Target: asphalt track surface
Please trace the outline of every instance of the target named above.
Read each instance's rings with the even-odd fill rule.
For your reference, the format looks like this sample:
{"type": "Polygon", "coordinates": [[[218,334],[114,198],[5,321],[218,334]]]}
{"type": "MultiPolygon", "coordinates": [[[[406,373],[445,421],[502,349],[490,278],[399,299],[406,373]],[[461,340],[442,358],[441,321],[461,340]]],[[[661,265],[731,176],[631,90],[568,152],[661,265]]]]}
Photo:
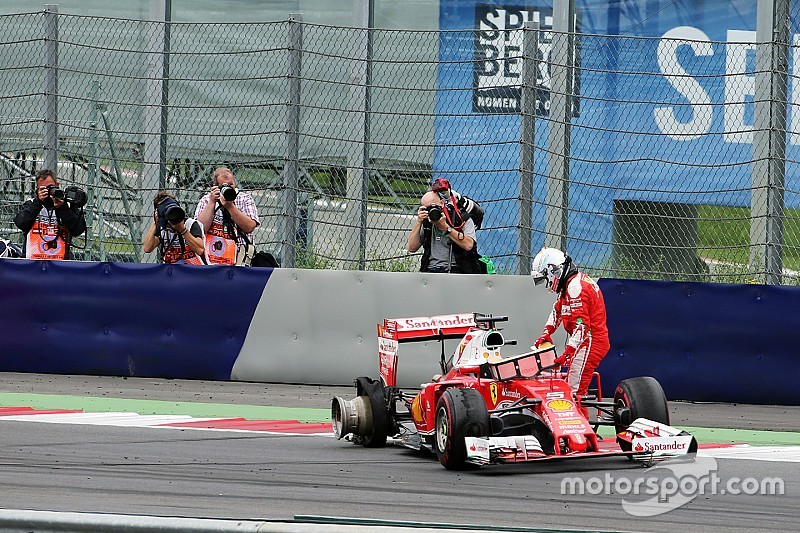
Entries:
{"type": "MultiPolygon", "coordinates": [[[[719,478],[782,478],[785,495],[704,494],[696,497],[681,507],[656,516],[634,517],[622,507],[626,497],[617,493],[561,495],[564,478],[638,478],[656,471],[637,467],[624,458],[485,467],[471,472],[447,472],[432,456],[398,447],[367,449],[328,437],[39,423],[0,421],[0,508],[111,513],[210,518],[290,520],[296,517],[316,516],[548,530],[615,531],[796,531],[800,498],[800,463],[741,459],[717,459],[719,478]]],[[[247,412],[246,405],[328,410],[332,395],[353,396],[353,388],[266,384],[12,374],[0,374],[0,389],[6,406],[13,396],[43,395],[171,402],[178,406],[185,402],[230,405],[247,412]]],[[[672,403],[672,425],[800,432],[800,408],[790,407],[672,403]]]]}

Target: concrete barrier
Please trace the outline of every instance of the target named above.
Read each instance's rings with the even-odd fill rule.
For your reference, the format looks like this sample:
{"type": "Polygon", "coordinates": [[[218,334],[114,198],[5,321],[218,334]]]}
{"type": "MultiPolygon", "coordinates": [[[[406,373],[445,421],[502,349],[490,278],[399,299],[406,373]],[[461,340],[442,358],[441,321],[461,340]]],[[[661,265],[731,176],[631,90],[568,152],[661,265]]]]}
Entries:
{"type": "MultiPolygon", "coordinates": [[[[360,375],[377,377],[376,325],[384,319],[475,312],[510,316],[503,326],[505,338],[520,342],[503,350],[508,355],[525,351],[541,331],[555,296],[533,285],[528,277],[285,269],[174,266],[116,263],[10,260],[0,260],[0,283],[6,308],[0,328],[4,344],[0,354],[0,371],[105,375],[346,385],[360,375]]],[[[800,398],[794,393],[800,362],[796,339],[796,302],[800,301],[800,288],[600,279],[607,306],[612,350],[600,366],[605,394],[611,394],[618,380],[646,374],[658,378],[670,399],[799,405],[800,398]]],[[[439,342],[401,345],[398,380],[402,387],[416,387],[439,371],[439,342]]],[[[451,353],[457,342],[447,340],[446,353],[451,353]]],[[[563,332],[554,339],[563,347],[563,332]]]]}

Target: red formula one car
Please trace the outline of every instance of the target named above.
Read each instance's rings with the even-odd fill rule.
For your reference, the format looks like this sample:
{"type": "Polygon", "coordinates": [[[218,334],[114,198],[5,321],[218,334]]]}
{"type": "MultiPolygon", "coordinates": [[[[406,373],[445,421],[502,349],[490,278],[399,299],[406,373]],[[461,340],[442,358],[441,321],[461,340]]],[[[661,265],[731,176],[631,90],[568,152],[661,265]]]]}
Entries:
{"type": "Polygon", "coordinates": [[[370,447],[384,446],[389,439],[415,449],[425,449],[436,453],[442,465],[451,470],[477,465],[572,458],[622,455],[648,462],[655,459],[696,452],[697,444],[690,434],[670,426],[667,402],[661,386],[653,377],[640,377],[624,380],[617,387],[612,401],[603,401],[599,375],[595,374],[596,389],[584,398],[575,398],[556,359],[555,347],[551,346],[504,358],[499,349],[516,342],[505,340],[496,324],[508,319],[474,313],[384,320],[378,327],[380,380],[363,377],[355,378],[356,398],[350,401],[336,396],[332,402],[332,419],[335,436],[340,439],[350,435],[354,443],[370,447]],[[405,390],[397,387],[398,349],[402,342],[441,340],[441,372],[419,390],[405,390]],[[615,425],[618,447],[603,445],[595,430],[601,425],[615,425]],[[444,340],[461,338],[460,342],[450,358],[445,356],[444,340]]]}

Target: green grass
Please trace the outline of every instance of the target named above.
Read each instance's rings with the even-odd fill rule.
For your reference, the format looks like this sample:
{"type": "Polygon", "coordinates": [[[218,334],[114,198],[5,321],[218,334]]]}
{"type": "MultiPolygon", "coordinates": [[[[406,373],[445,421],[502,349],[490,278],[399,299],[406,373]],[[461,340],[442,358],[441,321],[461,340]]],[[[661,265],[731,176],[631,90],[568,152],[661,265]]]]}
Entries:
{"type": "MultiPolygon", "coordinates": [[[[726,268],[741,265],[742,269],[746,269],[749,262],[750,248],[750,208],[742,207],[699,205],[698,210],[698,255],[704,259],[716,260],[726,264],[726,268]]],[[[784,217],[784,240],[783,253],[784,269],[800,270],[800,209],[786,209],[784,217]]]]}

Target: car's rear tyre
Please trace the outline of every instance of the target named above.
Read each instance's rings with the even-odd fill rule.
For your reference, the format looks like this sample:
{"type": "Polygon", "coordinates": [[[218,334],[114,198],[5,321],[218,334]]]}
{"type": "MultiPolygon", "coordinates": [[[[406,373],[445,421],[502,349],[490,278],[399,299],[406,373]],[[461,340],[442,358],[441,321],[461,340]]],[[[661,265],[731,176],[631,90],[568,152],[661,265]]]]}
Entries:
{"type": "Polygon", "coordinates": [[[369,411],[372,418],[370,426],[371,426],[370,434],[362,435],[360,441],[363,446],[372,448],[385,446],[390,429],[390,416],[384,388],[382,383],[378,380],[363,377],[357,379],[357,386],[360,397],[365,395],[370,407],[369,411]]]}
{"type": "MultiPolygon", "coordinates": [[[[633,421],[640,417],[664,424],[669,424],[669,414],[667,400],[661,385],[654,377],[643,376],[622,380],[617,387],[614,394],[614,410],[615,426],[617,434],[627,429],[627,424],[621,420],[621,412],[625,409],[629,409],[629,420],[633,421]]],[[[630,451],[631,447],[630,443],[618,438],[618,442],[623,451],[630,451]]]]}
{"type": "Polygon", "coordinates": [[[440,463],[446,468],[452,470],[462,470],[476,466],[466,462],[466,455],[465,437],[485,437],[489,435],[490,423],[488,411],[482,395],[476,389],[458,388],[449,388],[442,395],[437,403],[436,411],[434,447],[440,463]]]}

